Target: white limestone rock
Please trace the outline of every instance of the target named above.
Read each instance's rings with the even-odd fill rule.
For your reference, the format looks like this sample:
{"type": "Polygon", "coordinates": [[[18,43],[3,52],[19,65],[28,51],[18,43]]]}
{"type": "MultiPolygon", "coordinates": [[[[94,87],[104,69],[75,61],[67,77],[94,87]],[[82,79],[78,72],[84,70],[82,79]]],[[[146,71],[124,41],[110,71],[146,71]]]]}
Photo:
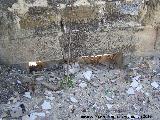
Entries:
{"type": "Polygon", "coordinates": [[[22,96],[28,97],[27,98],[31,99],[31,97],[30,92],[24,92],[26,93],[22,96]]]}
{"type": "Polygon", "coordinates": [[[135,92],[133,88],[131,86],[127,91],[128,94],[131,95],[135,94],[135,92]]]}
{"type": "Polygon", "coordinates": [[[72,5],[77,6],[82,6],[80,5],[85,6],[90,6],[90,2],[89,4],[88,0],[78,0],[72,5]]]}
{"type": "Polygon", "coordinates": [[[110,109],[114,106],[110,104],[106,104],[109,110],[110,109]]]}
{"type": "Polygon", "coordinates": [[[79,102],[78,101],[76,98],[72,97],[70,97],[71,102],[75,103],[79,102]]]}
{"type": "Polygon", "coordinates": [[[87,71],[83,73],[84,78],[88,80],[89,82],[91,80],[92,72],[93,71],[87,71]]]}
{"type": "Polygon", "coordinates": [[[42,76],[35,79],[38,81],[40,81],[44,80],[44,77],[42,76]]]}
{"type": "Polygon", "coordinates": [[[17,118],[21,116],[22,116],[23,112],[22,114],[22,108],[18,107],[14,108],[13,108],[10,113],[11,115],[11,117],[16,118],[17,118]]]}
{"type": "Polygon", "coordinates": [[[138,87],[138,85],[139,83],[135,80],[134,79],[130,86],[132,86],[134,88],[138,87]]]}
{"type": "Polygon", "coordinates": [[[35,113],[31,113],[30,116],[29,120],[36,120],[38,116],[39,117],[45,117],[45,113],[43,112],[38,112],[40,113],[36,112],[33,112],[35,113]]]}
{"type": "Polygon", "coordinates": [[[139,91],[144,87],[140,84],[139,84],[136,89],[138,91],[139,91]]]}
{"type": "Polygon", "coordinates": [[[42,107],[42,109],[47,110],[51,109],[52,107],[51,108],[51,103],[48,101],[44,100],[43,104],[41,105],[42,107]]]}
{"type": "Polygon", "coordinates": [[[22,117],[22,120],[30,120],[30,117],[27,115],[26,115],[22,117]]]}
{"type": "Polygon", "coordinates": [[[84,82],[83,82],[79,84],[79,87],[84,88],[88,87],[86,86],[88,85],[84,82]]]}
{"type": "Polygon", "coordinates": [[[159,84],[158,83],[154,81],[154,82],[151,83],[152,86],[157,89],[159,86],[159,84]]]}

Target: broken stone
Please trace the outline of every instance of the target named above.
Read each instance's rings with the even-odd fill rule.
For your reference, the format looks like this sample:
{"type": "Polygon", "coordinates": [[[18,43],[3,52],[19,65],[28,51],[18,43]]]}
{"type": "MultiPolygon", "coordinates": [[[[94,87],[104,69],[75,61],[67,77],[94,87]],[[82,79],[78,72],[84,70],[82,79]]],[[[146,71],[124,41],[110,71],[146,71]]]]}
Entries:
{"type": "Polygon", "coordinates": [[[22,117],[22,120],[30,120],[30,117],[27,115],[26,115],[22,117]]]}
{"type": "Polygon", "coordinates": [[[46,110],[51,109],[51,105],[49,101],[44,100],[43,104],[41,105],[42,107],[42,109],[46,110]]]}
{"type": "MultiPolygon", "coordinates": [[[[156,81],[157,84],[159,84],[159,76],[154,75],[151,82],[150,77],[150,72],[152,75],[152,70],[148,70],[148,75],[146,70],[145,72],[139,67],[139,73],[136,69],[134,74],[129,77],[139,74],[141,74],[143,81],[139,81],[141,78],[136,78],[132,80],[130,85],[126,84],[123,80],[123,74],[128,76],[128,71],[121,71],[122,76],[113,74],[113,79],[108,79],[108,70],[103,66],[97,65],[99,67],[94,70],[93,68],[92,75],[92,81],[89,82],[85,81],[83,73],[85,68],[81,68],[80,72],[75,73],[83,76],[80,78],[76,76],[75,81],[76,79],[76,86],[68,90],[62,90],[57,92],[53,91],[41,86],[41,84],[38,84],[36,88],[38,92],[36,95],[32,96],[32,101],[25,99],[20,95],[21,99],[26,107],[26,113],[28,114],[32,110],[34,111],[32,117],[36,119],[53,119],[57,117],[57,119],[63,119],[61,118],[67,119],[68,115],[71,115],[73,111],[75,116],[78,116],[80,111],[84,110],[88,114],[90,110],[94,103],[96,103],[94,110],[98,113],[102,111],[102,114],[113,109],[114,110],[120,113],[124,112],[125,115],[135,113],[140,114],[136,111],[144,112],[147,108],[152,113],[152,108],[148,107],[148,101],[154,105],[158,104],[159,96],[158,90],[153,90],[151,84],[152,82],[156,81]],[[44,99],[50,102],[51,107],[53,102],[54,103],[57,114],[52,114],[54,110],[47,109],[49,110],[42,109],[42,104],[44,99]],[[34,112],[43,111],[42,114],[45,114],[39,116],[34,112]],[[101,86],[101,80],[105,84],[101,86]],[[87,86],[87,91],[80,88],[86,88],[87,86]],[[129,96],[130,94],[137,94],[132,96],[129,96]],[[102,106],[106,106],[105,110],[102,106]],[[45,118],[41,118],[41,116],[45,116],[45,118]],[[143,95],[142,90],[145,90],[143,95]],[[126,91],[123,90],[127,87],[126,91]],[[71,95],[74,99],[70,98],[71,95]],[[106,89],[110,89],[107,91],[106,93],[106,89]],[[113,94],[115,98],[112,98],[113,94]],[[75,107],[77,109],[74,111],[75,107]],[[101,78],[98,76],[102,76],[101,78]],[[45,91],[44,93],[43,95],[43,91],[45,91]],[[149,88],[148,83],[150,86],[149,88]],[[100,87],[93,87],[98,86],[100,87]],[[125,96],[128,95],[129,97],[125,96]],[[150,97],[149,95],[150,92],[150,97]],[[67,98],[68,95],[68,100],[67,98]]],[[[52,87],[54,87],[52,82],[47,81],[43,80],[38,83],[46,82],[52,87]]],[[[22,120],[28,119],[28,115],[22,117],[22,120]]],[[[11,104],[6,107],[11,106],[13,103],[12,101],[11,104]]],[[[50,74],[50,71],[48,72],[44,74],[50,74]]],[[[13,83],[12,79],[8,79],[13,83]]],[[[55,76],[51,77],[55,79],[55,76]]],[[[6,108],[2,104],[2,107],[6,108]]],[[[22,110],[22,116],[23,114],[23,108],[22,110]]],[[[7,114],[7,118],[8,116],[11,114],[7,114]]],[[[0,119],[4,117],[0,116],[0,119]]],[[[15,76],[12,74],[14,79],[15,76]]],[[[20,107],[21,102],[18,106],[20,107]]],[[[15,82],[17,79],[15,77],[15,82]]],[[[155,107],[151,106],[149,107],[155,107]]],[[[0,113],[1,114],[1,110],[0,113]]]]}
{"type": "Polygon", "coordinates": [[[143,87],[141,84],[137,86],[139,87],[136,88],[137,91],[140,91],[143,87]]]}
{"type": "Polygon", "coordinates": [[[138,85],[139,83],[135,80],[134,79],[130,86],[132,86],[134,88],[138,87],[138,85]]]}
{"type": "Polygon", "coordinates": [[[144,94],[147,96],[151,95],[147,92],[144,94]]]}
{"type": "Polygon", "coordinates": [[[31,99],[31,97],[30,92],[24,92],[26,93],[22,96],[28,97],[27,98],[31,99]]]}
{"type": "Polygon", "coordinates": [[[44,94],[48,96],[52,96],[53,95],[51,91],[45,90],[44,94]]]}
{"type": "Polygon", "coordinates": [[[113,99],[107,96],[105,96],[108,101],[114,100],[113,99]]]}
{"type": "Polygon", "coordinates": [[[76,98],[72,97],[70,97],[71,102],[75,103],[79,102],[78,101],[76,98]]]}
{"type": "Polygon", "coordinates": [[[87,84],[82,82],[82,83],[79,84],[80,87],[83,88],[87,87],[87,84]]]}
{"type": "Polygon", "coordinates": [[[137,80],[135,81],[140,80],[138,79],[142,76],[140,75],[137,76],[132,78],[133,81],[137,80]]]}
{"type": "Polygon", "coordinates": [[[92,72],[93,71],[87,71],[83,73],[84,78],[88,80],[89,82],[91,80],[92,72]]]}
{"type": "Polygon", "coordinates": [[[44,80],[44,77],[42,76],[35,79],[38,81],[40,81],[44,80]]]}
{"type": "Polygon", "coordinates": [[[46,97],[45,95],[46,99],[52,100],[51,101],[55,99],[55,97],[53,97],[53,95],[51,91],[46,90],[44,94],[46,95],[46,97]]]}
{"type": "Polygon", "coordinates": [[[113,83],[117,82],[116,81],[116,79],[110,81],[113,83]]]}
{"type": "Polygon", "coordinates": [[[135,92],[133,88],[131,86],[127,91],[128,94],[130,95],[135,94],[135,92]]]}
{"type": "Polygon", "coordinates": [[[50,114],[50,112],[48,111],[46,111],[46,114],[50,114]]]}
{"type": "Polygon", "coordinates": [[[17,83],[21,84],[21,81],[17,80],[17,83]]]}
{"type": "Polygon", "coordinates": [[[29,120],[36,120],[38,116],[39,117],[45,117],[45,113],[43,112],[38,112],[40,113],[36,112],[35,113],[31,113],[30,116],[29,120]]]}
{"type": "Polygon", "coordinates": [[[15,108],[13,108],[10,112],[12,118],[17,118],[21,117],[23,113],[22,114],[22,109],[19,107],[15,108]]]}
{"type": "Polygon", "coordinates": [[[159,86],[159,84],[158,83],[154,81],[154,82],[151,83],[152,86],[157,89],[159,86]]]}
{"type": "Polygon", "coordinates": [[[106,104],[108,109],[111,109],[113,105],[109,104],[106,104]]]}

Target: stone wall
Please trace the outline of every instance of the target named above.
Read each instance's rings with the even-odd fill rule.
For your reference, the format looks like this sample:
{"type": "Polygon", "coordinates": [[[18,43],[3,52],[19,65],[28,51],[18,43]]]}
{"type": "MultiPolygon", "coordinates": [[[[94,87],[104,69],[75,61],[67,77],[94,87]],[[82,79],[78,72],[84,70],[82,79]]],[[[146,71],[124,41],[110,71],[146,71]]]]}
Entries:
{"type": "MultiPolygon", "coordinates": [[[[71,22],[63,21],[63,13],[61,17],[62,9],[60,13],[52,8],[48,7],[38,7],[38,9],[34,6],[33,8],[39,11],[31,16],[30,9],[23,15],[19,15],[13,12],[6,10],[0,10],[0,28],[1,26],[0,35],[0,60],[5,63],[10,64],[18,64],[27,63],[31,61],[35,61],[39,60],[44,61],[60,60],[68,57],[68,51],[69,41],[71,41],[70,46],[72,59],[76,59],[74,58],[85,55],[92,55],[113,53],[121,51],[126,55],[135,52],[140,54],[144,52],[151,52],[155,50],[155,49],[159,50],[158,43],[159,45],[159,33],[155,27],[151,25],[141,26],[141,23],[138,22],[138,17],[133,15],[129,15],[119,14],[116,9],[114,13],[111,9],[110,13],[97,14],[96,17],[99,16],[99,19],[91,17],[86,15],[84,19],[86,20],[84,23],[72,21],[71,22]],[[52,12],[55,16],[59,16],[59,17],[52,19],[52,12]],[[42,8],[45,12],[40,11],[42,8]],[[125,19],[121,19],[124,15],[125,19]],[[27,19],[28,16],[31,19],[27,19]],[[65,29],[64,31],[61,29],[65,29]]],[[[146,18],[144,14],[142,19],[140,16],[141,21],[146,18]]],[[[157,12],[155,19],[158,15],[157,12]]],[[[89,9],[89,7],[86,8],[89,9]]]]}
{"type": "Polygon", "coordinates": [[[31,36],[10,40],[9,37],[3,38],[1,38],[1,47],[0,45],[1,50],[0,55],[1,55],[1,59],[5,62],[13,64],[26,63],[30,61],[35,61],[40,60],[45,61],[56,60],[60,60],[64,58],[67,58],[68,54],[69,39],[71,39],[71,56],[73,59],[80,56],[87,55],[105,54],[119,52],[117,51],[121,51],[125,54],[128,54],[130,52],[136,52],[134,51],[144,52],[150,50],[154,50],[155,35],[156,35],[154,27],[149,29],[145,29],[141,31],[137,31],[133,29],[129,29],[121,30],[114,29],[109,31],[99,32],[73,32],[70,34],[63,33],[57,32],[51,34],[47,34],[42,36],[31,36]]]}

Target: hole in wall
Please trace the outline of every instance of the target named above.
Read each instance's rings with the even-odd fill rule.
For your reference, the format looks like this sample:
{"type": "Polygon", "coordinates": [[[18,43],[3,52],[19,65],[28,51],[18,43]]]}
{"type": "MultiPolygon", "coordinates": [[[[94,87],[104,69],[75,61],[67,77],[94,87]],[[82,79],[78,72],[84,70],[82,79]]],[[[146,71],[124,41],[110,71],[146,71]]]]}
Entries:
{"type": "Polygon", "coordinates": [[[38,71],[42,71],[45,66],[45,63],[41,61],[35,61],[33,62],[34,61],[28,63],[29,67],[29,73],[37,72],[38,71]]]}

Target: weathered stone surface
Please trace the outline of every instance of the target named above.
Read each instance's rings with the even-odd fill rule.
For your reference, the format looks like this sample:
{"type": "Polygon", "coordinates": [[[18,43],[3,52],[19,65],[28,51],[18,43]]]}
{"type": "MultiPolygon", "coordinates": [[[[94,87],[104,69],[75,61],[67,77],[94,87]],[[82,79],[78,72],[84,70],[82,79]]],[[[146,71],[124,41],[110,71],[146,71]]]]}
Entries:
{"type": "MultiPolygon", "coordinates": [[[[121,51],[126,54],[133,52],[143,52],[154,51],[155,45],[158,50],[158,37],[156,37],[157,34],[153,26],[148,27],[141,25],[147,17],[151,8],[153,12],[154,10],[155,19],[151,22],[156,21],[154,25],[155,26],[159,23],[158,19],[159,13],[158,4],[156,5],[157,0],[154,0],[153,4],[143,3],[142,1],[136,2],[111,2],[107,3],[103,1],[89,2],[81,0],[74,3],[76,1],[70,2],[71,6],[68,5],[63,1],[57,3],[61,8],[54,6],[50,7],[45,1],[41,2],[36,0],[32,2],[28,1],[20,0],[18,2],[11,5],[7,8],[5,7],[1,7],[0,12],[0,60],[6,63],[13,64],[27,63],[30,61],[35,61],[39,60],[43,61],[60,60],[68,57],[68,49],[70,38],[71,40],[70,47],[71,53],[71,57],[74,58],[85,55],[103,54],[116,52],[121,51]],[[129,13],[125,13],[125,9],[130,9],[129,13]],[[22,9],[22,6],[24,6],[27,8],[22,9]],[[18,8],[14,7],[18,5],[18,8]],[[71,34],[68,34],[70,30],[71,34]],[[139,14],[132,14],[137,13],[139,14]]],[[[145,22],[146,25],[151,23],[145,22]]]]}

